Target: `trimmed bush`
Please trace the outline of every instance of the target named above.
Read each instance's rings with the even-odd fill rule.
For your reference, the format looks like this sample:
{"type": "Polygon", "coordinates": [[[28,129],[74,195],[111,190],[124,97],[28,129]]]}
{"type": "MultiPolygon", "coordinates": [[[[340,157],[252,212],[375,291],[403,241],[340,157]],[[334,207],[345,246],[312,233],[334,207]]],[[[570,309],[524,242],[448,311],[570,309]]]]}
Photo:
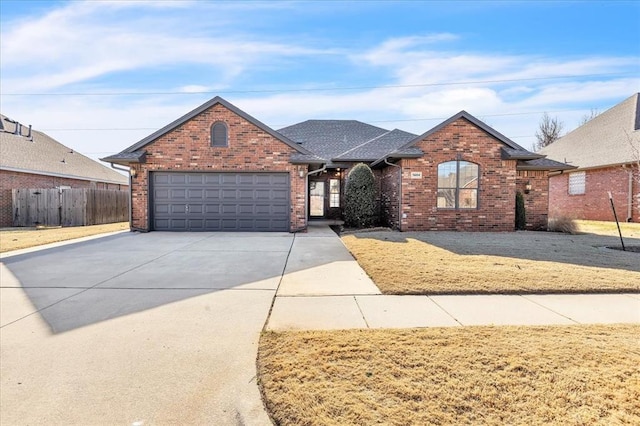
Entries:
{"type": "Polygon", "coordinates": [[[353,167],[348,174],[345,189],[345,197],[344,218],[346,227],[363,228],[373,226],[376,220],[375,209],[375,199],[376,195],[375,180],[372,170],[365,164],[361,163],[353,167]]]}
{"type": "Polygon", "coordinates": [[[522,193],[519,190],[516,194],[515,226],[516,230],[524,230],[526,226],[526,217],[524,197],[522,193]]]}
{"type": "Polygon", "coordinates": [[[548,221],[548,231],[555,232],[559,232],[573,235],[578,233],[578,229],[576,222],[572,219],[565,216],[561,216],[563,217],[553,218],[548,221]]]}

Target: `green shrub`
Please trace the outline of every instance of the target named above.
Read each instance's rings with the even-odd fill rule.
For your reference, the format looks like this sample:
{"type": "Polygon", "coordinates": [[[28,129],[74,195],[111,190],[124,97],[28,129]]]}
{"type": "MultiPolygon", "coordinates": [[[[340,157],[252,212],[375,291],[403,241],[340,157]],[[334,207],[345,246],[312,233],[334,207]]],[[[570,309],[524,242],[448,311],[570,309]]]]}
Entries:
{"type": "Polygon", "coordinates": [[[516,230],[524,230],[526,226],[526,217],[524,197],[522,193],[519,190],[516,194],[515,226],[516,230]]]}
{"type": "Polygon", "coordinates": [[[353,167],[348,174],[345,189],[345,199],[344,218],[346,227],[363,228],[373,226],[376,220],[375,207],[375,198],[376,194],[375,179],[372,171],[366,164],[360,163],[353,167]]]}

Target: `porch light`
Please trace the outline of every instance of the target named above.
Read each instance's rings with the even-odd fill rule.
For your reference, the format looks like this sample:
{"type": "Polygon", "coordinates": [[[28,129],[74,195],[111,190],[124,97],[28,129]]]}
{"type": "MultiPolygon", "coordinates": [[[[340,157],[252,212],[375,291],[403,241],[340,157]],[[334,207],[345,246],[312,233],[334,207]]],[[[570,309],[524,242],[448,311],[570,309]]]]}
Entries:
{"type": "Polygon", "coordinates": [[[526,185],[525,186],[525,194],[529,194],[532,189],[532,185],[530,181],[527,181],[526,185]]]}
{"type": "Polygon", "coordinates": [[[130,174],[132,178],[135,178],[137,174],[137,170],[132,168],[130,170],[130,174]]]}
{"type": "Polygon", "coordinates": [[[305,170],[301,169],[299,171],[299,177],[302,178],[304,177],[304,171],[305,170]]]}

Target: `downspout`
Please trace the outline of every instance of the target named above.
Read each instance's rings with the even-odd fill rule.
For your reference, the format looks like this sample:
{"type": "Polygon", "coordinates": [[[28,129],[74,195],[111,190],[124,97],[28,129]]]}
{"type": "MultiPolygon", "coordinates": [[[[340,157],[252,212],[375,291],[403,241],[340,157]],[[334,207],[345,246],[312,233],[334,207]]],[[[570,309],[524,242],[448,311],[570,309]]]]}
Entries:
{"type": "Polygon", "coordinates": [[[115,163],[110,163],[111,167],[116,170],[127,172],[129,185],[129,218],[130,230],[131,230],[133,225],[132,222],[132,180],[131,171],[130,173],[131,168],[118,167],[117,168],[115,163]]]}
{"type": "Polygon", "coordinates": [[[402,232],[402,167],[396,164],[390,163],[386,157],[384,160],[385,164],[399,169],[399,190],[398,217],[398,230],[402,232]]]}
{"type": "MultiPolygon", "coordinates": [[[[632,222],[633,217],[632,215],[633,209],[632,211],[633,199],[633,168],[629,171],[628,188],[628,201],[627,218],[627,222],[632,222]]],[[[640,199],[639,202],[640,204],[640,199]]]]}
{"type": "Polygon", "coordinates": [[[308,201],[309,196],[308,192],[309,184],[309,176],[313,175],[318,174],[326,170],[326,163],[319,169],[313,170],[305,174],[305,208],[304,213],[306,217],[305,220],[305,227],[298,230],[303,230],[308,228],[308,223],[309,219],[308,214],[308,205],[309,199],[308,201]]]}

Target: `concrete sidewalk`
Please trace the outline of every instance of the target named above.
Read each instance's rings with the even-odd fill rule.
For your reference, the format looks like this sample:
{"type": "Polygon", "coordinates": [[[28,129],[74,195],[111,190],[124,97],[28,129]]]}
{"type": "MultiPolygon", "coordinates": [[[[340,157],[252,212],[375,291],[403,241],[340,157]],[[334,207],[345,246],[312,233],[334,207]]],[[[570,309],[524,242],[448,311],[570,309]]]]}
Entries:
{"type": "Polygon", "coordinates": [[[310,224],[308,234],[297,234],[266,328],[270,330],[317,330],[326,329],[436,327],[482,325],[553,325],[625,323],[640,323],[640,294],[560,294],[538,295],[469,295],[411,296],[382,295],[346,249],[337,235],[326,226],[310,224]]]}

